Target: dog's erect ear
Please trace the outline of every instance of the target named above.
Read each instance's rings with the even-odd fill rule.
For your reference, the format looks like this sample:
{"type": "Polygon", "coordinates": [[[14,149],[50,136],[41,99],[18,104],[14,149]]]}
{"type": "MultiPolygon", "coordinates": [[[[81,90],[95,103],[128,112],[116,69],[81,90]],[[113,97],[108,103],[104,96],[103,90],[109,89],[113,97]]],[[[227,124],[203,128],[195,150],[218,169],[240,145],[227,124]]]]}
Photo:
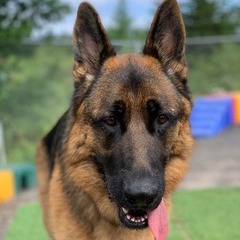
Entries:
{"type": "Polygon", "coordinates": [[[163,67],[165,71],[171,75],[183,70],[186,64],[185,61],[185,30],[183,21],[179,6],[176,0],[165,0],[158,9],[153,20],[150,30],[148,34],[143,52],[144,54],[153,56],[159,60],[163,67]]]}
{"type": "Polygon", "coordinates": [[[116,54],[107,36],[103,27],[100,19],[97,13],[93,7],[89,3],[83,2],[79,7],[74,27],[73,37],[74,57],[74,64],[73,75],[76,82],[81,82],[82,87],[86,88],[89,83],[98,73],[104,61],[109,57],[116,55],[116,54]],[[82,82],[87,81],[84,83],[82,82]]]}

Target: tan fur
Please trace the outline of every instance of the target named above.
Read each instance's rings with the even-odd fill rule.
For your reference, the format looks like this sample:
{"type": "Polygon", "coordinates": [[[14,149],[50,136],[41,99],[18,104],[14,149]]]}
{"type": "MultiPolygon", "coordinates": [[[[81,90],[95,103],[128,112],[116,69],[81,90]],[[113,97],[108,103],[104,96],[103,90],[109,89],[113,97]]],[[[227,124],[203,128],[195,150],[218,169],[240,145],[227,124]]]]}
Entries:
{"type": "MultiPolygon", "coordinates": [[[[184,86],[187,76],[187,70],[184,52],[185,33],[181,16],[176,0],[165,0],[157,12],[147,39],[144,54],[131,54],[116,56],[112,48],[97,14],[93,8],[84,2],[80,7],[74,29],[73,42],[75,54],[73,75],[77,89],[77,109],[70,108],[67,117],[66,129],[60,129],[60,132],[66,130],[59,141],[62,148],[54,148],[56,152],[53,166],[50,170],[51,155],[44,137],[38,147],[36,160],[39,186],[40,203],[42,207],[44,222],[50,237],[55,240],[155,240],[148,227],[142,230],[133,230],[123,226],[120,222],[117,203],[110,198],[105,181],[96,164],[93,160],[93,153],[97,151],[100,156],[108,156],[110,149],[102,147],[104,142],[98,136],[93,126],[88,122],[89,118],[86,112],[91,112],[91,119],[98,119],[103,116],[108,116],[106,103],[122,100],[129,111],[128,132],[121,136],[121,140],[130,139],[131,145],[124,144],[122,148],[123,153],[131,149],[134,169],[153,170],[147,160],[149,156],[146,149],[153,141],[154,137],[148,132],[142,112],[149,100],[156,99],[160,101],[166,109],[174,114],[183,109],[179,114],[177,122],[168,132],[168,137],[161,139],[162,146],[157,142],[157,147],[162,147],[167,153],[169,157],[166,164],[165,173],[165,189],[163,198],[170,219],[171,207],[171,193],[175,190],[186,174],[188,167],[188,161],[193,145],[193,140],[190,132],[189,119],[191,108],[190,99],[180,92],[185,91],[184,86]],[[114,81],[130,66],[137,69],[137,76],[142,76],[143,80],[138,86],[124,85],[124,78],[120,81],[114,81]],[[155,41],[155,27],[158,23],[160,17],[167,18],[165,35],[159,41],[155,41]],[[176,50],[175,32],[168,26],[170,12],[172,20],[182,38],[181,46],[176,50]],[[91,86],[99,70],[101,72],[97,84],[91,89],[91,93],[84,101],[84,96],[91,86]],[[93,27],[93,36],[85,27],[86,22],[93,27]],[[100,37],[97,42],[94,37],[97,33],[100,37]],[[99,54],[104,50],[104,55],[99,54]],[[101,59],[102,55],[106,59],[101,59]],[[173,56],[175,52],[177,56],[173,56]]],[[[157,174],[155,180],[160,178],[157,174]]]]}
{"type": "MultiPolygon", "coordinates": [[[[74,239],[89,240],[110,240],[115,239],[117,235],[119,240],[126,240],[124,239],[135,240],[137,239],[142,240],[153,240],[153,237],[149,230],[149,229],[139,231],[126,229],[109,223],[103,219],[99,220],[98,213],[94,205],[89,197],[85,196],[80,200],[88,203],[86,206],[86,210],[89,215],[89,220],[94,226],[94,232],[90,234],[88,229],[86,229],[85,225],[80,223],[76,221],[69,210],[68,206],[66,203],[67,201],[61,187],[61,177],[60,168],[58,164],[57,164],[54,170],[48,192],[40,192],[40,198],[46,210],[48,206],[51,206],[47,214],[44,214],[45,220],[47,217],[48,221],[44,223],[46,224],[49,234],[53,239],[64,240],[74,239]],[[49,198],[46,198],[46,194],[48,194],[49,198]]],[[[42,174],[45,174],[41,171],[42,165],[38,160],[37,164],[39,171],[39,184],[40,188],[46,184],[46,179],[42,178],[42,174]]],[[[109,208],[109,202],[104,201],[101,205],[105,211],[109,208]]],[[[45,151],[39,148],[38,152],[39,155],[45,151]]],[[[90,178],[88,173],[87,176],[82,177],[87,181],[86,177],[90,178]]],[[[101,202],[103,200],[101,198],[97,201],[101,202]]],[[[90,168],[85,170],[91,170],[90,168]]],[[[98,195],[94,197],[99,197],[98,195]]]]}
{"type": "MultiPolygon", "coordinates": [[[[50,183],[49,190],[46,182],[48,177],[46,164],[47,158],[43,145],[39,148],[37,162],[38,167],[40,191],[44,212],[45,223],[50,234],[53,238],[58,240],[79,239],[109,240],[114,238],[117,234],[119,240],[124,239],[153,239],[152,234],[147,230],[134,231],[119,227],[119,223],[116,204],[109,200],[105,185],[94,164],[90,161],[84,161],[90,157],[92,148],[98,144],[98,139],[94,139],[91,128],[85,127],[80,117],[78,121],[73,125],[70,131],[68,144],[66,149],[68,161],[66,163],[65,170],[72,182],[84,190],[79,201],[85,202],[85,210],[88,215],[87,220],[93,228],[88,230],[86,225],[79,222],[72,216],[63,192],[61,186],[61,171],[58,163],[55,167],[53,175],[50,183]],[[92,229],[94,229],[94,233],[90,233],[92,229]]],[[[172,148],[171,158],[166,169],[166,187],[164,199],[170,218],[171,204],[171,192],[174,190],[184,177],[188,167],[188,158],[191,152],[193,142],[189,130],[188,122],[179,122],[175,136],[175,142],[172,148]]],[[[140,61],[142,65],[148,64],[156,74],[160,74],[155,59],[148,57],[145,58],[134,55],[134,61],[140,61]]],[[[122,65],[124,61],[111,59],[110,64],[111,68],[118,65],[117,61],[122,65]]],[[[163,92],[172,92],[167,83],[160,88],[167,89],[163,92]]],[[[183,102],[188,110],[190,115],[191,107],[187,100],[183,102]]],[[[84,104],[79,110],[79,116],[83,113],[84,104]]],[[[173,95],[170,95],[168,103],[172,102],[173,95]]],[[[132,98],[136,106],[137,102],[132,96],[128,101],[132,98]]],[[[102,108],[100,106],[95,108],[96,112],[102,108]]],[[[102,103],[95,101],[96,105],[102,103]]],[[[105,69],[109,68],[108,62],[105,69]]],[[[173,104],[171,107],[176,108],[173,104]]],[[[134,132],[134,125],[132,129],[134,132]]]]}

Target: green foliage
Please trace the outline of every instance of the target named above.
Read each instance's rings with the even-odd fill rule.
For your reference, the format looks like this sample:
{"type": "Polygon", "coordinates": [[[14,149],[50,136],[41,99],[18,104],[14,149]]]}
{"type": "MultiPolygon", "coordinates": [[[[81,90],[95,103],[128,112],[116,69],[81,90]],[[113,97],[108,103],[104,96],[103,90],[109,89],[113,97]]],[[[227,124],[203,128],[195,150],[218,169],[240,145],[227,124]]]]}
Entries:
{"type": "Polygon", "coordinates": [[[220,35],[235,34],[238,27],[240,23],[239,19],[240,9],[240,3],[229,3],[229,1],[223,0],[190,0],[182,5],[183,14],[185,22],[188,37],[189,36],[201,36],[220,35]]]}
{"type": "MultiPolygon", "coordinates": [[[[116,40],[141,40],[145,41],[148,31],[148,29],[134,28],[132,25],[132,20],[130,17],[128,12],[126,0],[119,0],[113,18],[113,25],[107,29],[107,31],[111,39],[116,40]]],[[[129,51],[129,47],[126,47],[126,51],[122,50],[125,52],[129,51]]]]}
{"type": "MultiPolygon", "coordinates": [[[[190,87],[194,95],[199,95],[212,93],[220,91],[231,91],[240,90],[239,72],[240,52],[240,44],[223,44],[225,45],[212,46],[212,51],[202,52],[200,55],[198,50],[196,55],[194,52],[189,51],[188,58],[189,70],[189,81],[190,87]]],[[[199,45],[198,49],[199,50],[203,47],[199,45]]]]}
{"type": "Polygon", "coordinates": [[[29,37],[33,29],[41,28],[47,22],[52,21],[56,21],[62,18],[64,14],[65,14],[71,11],[68,5],[62,3],[58,0],[40,0],[42,1],[34,0],[23,1],[21,0],[4,0],[0,2],[0,48],[1,54],[3,54],[10,51],[13,52],[17,50],[19,46],[19,42],[23,39],[29,37]]]}
{"type": "Polygon", "coordinates": [[[63,112],[67,109],[70,98],[72,79],[71,73],[72,63],[71,48],[67,48],[48,46],[42,46],[37,48],[33,55],[29,57],[22,57],[12,55],[4,59],[0,59],[0,63],[4,66],[0,73],[0,112],[5,114],[0,114],[0,121],[2,121],[4,126],[6,141],[7,155],[10,162],[17,162],[34,161],[35,151],[37,143],[43,135],[47,133],[63,112]]]}
{"type": "Polygon", "coordinates": [[[131,24],[131,20],[128,14],[126,2],[126,0],[119,0],[118,3],[115,14],[114,15],[114,26],[110,27],[108,31],[110,38],[115,39],[121,40],[124,39],[129,39],[131,32],[132,28],[131,24]]]}

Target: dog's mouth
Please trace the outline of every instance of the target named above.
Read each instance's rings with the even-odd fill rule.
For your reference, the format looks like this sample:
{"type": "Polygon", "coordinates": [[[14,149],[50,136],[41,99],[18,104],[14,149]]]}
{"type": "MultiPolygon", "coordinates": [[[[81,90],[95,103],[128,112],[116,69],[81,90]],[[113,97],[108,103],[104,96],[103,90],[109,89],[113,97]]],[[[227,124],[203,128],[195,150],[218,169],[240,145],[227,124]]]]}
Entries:
{"type": "Polygon", "coordinates": [[[150,229],[153,235],[156,240],[165,239],[167,239],[168,233],[168,219],[165,206],[163,199],[158,206],[158,207],[152,210],[134,209],[129,209],[122,207],[119,208],[119,216],[120,220],[124,226],[129,228],[136,229],[141,229],[145,228],[149,226],[150,229]]]}
{"type": "Polygon", "coordinates": [[[140,229],[144,228],[148,226],[148,216],[147,211],[140,209],[129,209],[121,207],[119,209],[119,218],[123,225],[129,228],[136,229],[140,229]]]}

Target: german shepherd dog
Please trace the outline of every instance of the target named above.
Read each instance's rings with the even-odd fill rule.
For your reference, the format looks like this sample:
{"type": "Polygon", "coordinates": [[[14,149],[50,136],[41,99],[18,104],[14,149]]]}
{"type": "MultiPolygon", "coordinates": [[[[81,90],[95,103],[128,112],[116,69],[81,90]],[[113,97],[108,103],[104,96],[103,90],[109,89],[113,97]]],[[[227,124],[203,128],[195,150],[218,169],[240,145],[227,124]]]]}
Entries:
{"type": "Polygon", "coordinates": [[[185,55],[185,30],[179,7],[176,0],[165,0],[156,11],[142,54],[135,54],[117,55],[108,38],[97,13],[90,4],[83,2],[79,7],[73,33],[74,59],[73,75],[74,79],[74,90],[70,107],[60,119],[52,130],[44,137],[38,147],[36,163],[38,174],[40,197],[45,226],[51,238],[57,240],[141,240],[165,239],[167,229],[166,222],[169,217],[171,208],[171,193],[183,178],[186,172],[193,142],[190,130],[189,118],[192,106],[190,94],[187,85],[187,71],[185,55]]]}

